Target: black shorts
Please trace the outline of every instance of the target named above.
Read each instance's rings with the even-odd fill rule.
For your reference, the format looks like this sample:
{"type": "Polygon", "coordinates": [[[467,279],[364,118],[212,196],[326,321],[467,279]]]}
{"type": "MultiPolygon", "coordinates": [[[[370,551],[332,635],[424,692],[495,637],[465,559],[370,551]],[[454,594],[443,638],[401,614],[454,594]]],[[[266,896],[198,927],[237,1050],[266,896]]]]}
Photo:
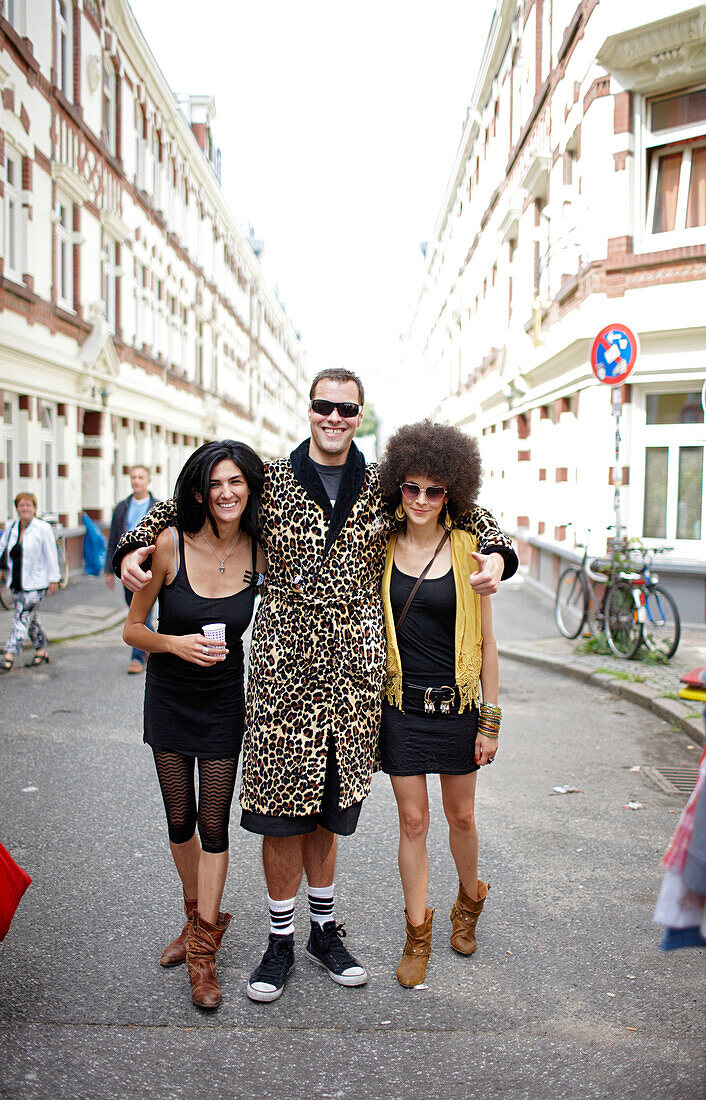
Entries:
{"type": "Polygon", "coordinates": [[[246,830],[257,834],[271,836],[294,836],[314,833],[319,826],[340,836],[349,836],[355,832],[362,806],[362,800],[345,809],[339,809],[340,784],[333,740],[330,738],[327,756],[326,769],[321,809],[309,815],[271,815],[242,810],[240,825],[246,830]]]}

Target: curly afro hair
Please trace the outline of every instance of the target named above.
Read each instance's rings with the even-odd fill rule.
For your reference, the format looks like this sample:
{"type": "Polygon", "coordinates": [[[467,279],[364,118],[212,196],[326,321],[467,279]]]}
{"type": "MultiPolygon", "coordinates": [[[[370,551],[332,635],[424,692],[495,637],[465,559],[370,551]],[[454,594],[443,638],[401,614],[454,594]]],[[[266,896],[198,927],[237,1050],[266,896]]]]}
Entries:
{"type": "Polygon", "coordinates": [[[418,423],[402,426],[389,440],[378,471],[383,497],[393,510],[401,501],[400,484],[417,474],[448,488],[447,506],[451,519],[473,507],[482,479],[482,467],[477,441],[452,426],[435,424],[428,419],[418,423]]]}

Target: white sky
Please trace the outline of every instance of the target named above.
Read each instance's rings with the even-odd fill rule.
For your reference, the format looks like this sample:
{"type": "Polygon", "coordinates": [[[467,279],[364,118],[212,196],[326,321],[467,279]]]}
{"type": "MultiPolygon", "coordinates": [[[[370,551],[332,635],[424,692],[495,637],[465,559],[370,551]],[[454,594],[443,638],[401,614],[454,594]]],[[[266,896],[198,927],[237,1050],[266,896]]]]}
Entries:
{"type": "Polygon", "coordinates": [[[393,375],[423,266],[418,244],[430,238],[453,163],[495,4],[493,0],[362,0],[353,5],[328,0],[201,0],[129,0],[159,66],[175,92],[216,96],[215,140],[222,150],[223,192],[237,220],[265,242],[264,267],[301,334],[311,373],[325,366],[345,366],[360,373],[372,400],[388,422],[395,421],[393,375]]]}

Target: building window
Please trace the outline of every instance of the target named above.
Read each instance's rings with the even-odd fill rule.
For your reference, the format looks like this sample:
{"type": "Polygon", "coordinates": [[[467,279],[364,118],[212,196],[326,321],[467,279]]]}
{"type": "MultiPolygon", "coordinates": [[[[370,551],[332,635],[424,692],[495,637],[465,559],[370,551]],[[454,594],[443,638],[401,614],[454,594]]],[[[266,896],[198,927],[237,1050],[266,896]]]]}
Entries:
{"type": "Polygon", "coordinates": [[[56,466],[55,409],[43,402],[39,407],[41,430],[41,458],[40,469],[41,475],[40,498],[40,506],[43,511],[54,511],[56,507],[56,466]]]}
{"type": "Polygon", "coordinates": [[[153,337],[152,344],[155,354],[159,357],[164,356],[166,352],[165,329],[165,311],[164,284],[162,280],[153,278],[153,337]]]}
{"type": "Polygon", "coordinates": [[[159,132],[153,129],[152,140],[152,191],[153,203],[156,209],[161,209],[162,192],[161,181],[162,159],[162,146],[159,132]]]}
{"type": "Polygon", "coordinates": [[[704,424],[704,413],[700,393],[695,391],[686,393],[650,394],[646,395],[646,425],[704,424]]]}
{"type": "Polygon", "coordinates": [[[198,385],[203,386],[204,380],[204,327],[203,322],[197,320],[196,329],[195,354],[195,380],[198,385]]]}
{"type": "Polygon", "coordinates": [[[646,230],[652,234],[681,233],[706,226],[706,140],[703,135],[706,121],[706,88],[652,100],[647,105],[646,128],[647,167],[647,195],[646,230]]]}
{"type": "Polygon", "coordinates": [[[646,399],[644,513],[643,536],[650,539],[697,541],[703,538],[704,492],[704,460],[705,446],[704,415],[700,394],[695,392],[660,394],[647,394],[646,399]]]}
{"type": "Polygon", "coordinates": [[[145,278],[145,267],[135,260],[134,268],[134,346],[139,349],[146,340],[145,311],[146,307],[145,278]]]}
{"type": "Polygon", "coordinates": [[[5,398],[3,405],[4,414],[3,431],[3,459],[5,466],[4,493],[4,514],[3,518],[4,522],[12,521],[15,517],[14,498],[18,490],[17,429],[18,411],[17,397],[5,398]]]}
{"type": "Polygon", "coordinates": [[[25,33],[25,13],[24,8],[25,4],[25,0],[2,0],[2,14],[17,33],[21,35],[25,33]]]}
{"type": "Polygon", "coordinates": [[[115,334],[117,327],[117,246],[115,240],[106,236],[102,256],[102,295],[105,307],[106,322],[111,333],[115,334]]]}
{"type": "Polygon", "coordinates": [[[212,339],[212,351],[211,384],[211,388],[214,393],[218,393],[219,381],[219,372],[220,350],[218,337],[214,333],[212,339]]]}
{"type": "Polygon", "coordinates": [[[4,262],[6,275],[16,282],[22,282],[22,270],[24,266],[24,233],[23,214],[21,202],[21,159],[13,153],[6,152],[4,206],[5,251],[4,262]]]}
{"type": "Polygon", "coordinates": [[[72,90],[73,76],[72,38],[71,27],[71,8],[67,0],[55,0],[56,50],[56,82],[59,89],[67,98],[71,98],[72,90]]]}
{"type": "Polygon", "coordinates": [[[116,73],[109,58],[103,65],[103,140],[106,147],[111,154],[115,155],[116,151],[117,113],[116,80],[116,73]]]}
{"type": "Polygon", "coordinates": [[[146,144],[146,119],[143,107],[139,103],[135,103],[135,182],[138,189],[145,190],[145,166],[146,144]]]}
{"type": "Polygon", "coordinates": [[[73,254],[72,231],[72,208],[70,204],[59,199],[57,203],[55,216],[56,228],[55,273],[56,298],[59,305],[67,309],[73,309],[73,254]]]}

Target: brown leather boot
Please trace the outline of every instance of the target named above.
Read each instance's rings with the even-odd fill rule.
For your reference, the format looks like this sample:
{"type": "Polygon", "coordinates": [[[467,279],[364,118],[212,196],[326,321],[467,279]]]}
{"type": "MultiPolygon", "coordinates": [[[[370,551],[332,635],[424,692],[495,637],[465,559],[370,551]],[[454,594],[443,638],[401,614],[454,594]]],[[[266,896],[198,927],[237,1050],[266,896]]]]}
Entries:
{"type": "Polygon", "coordinates": [[[223,935],[231,920],[231,914],[219,912],[217,925],[210,924],[196,910],[190,931],[186,958],[188,971],[192,986],[192,1001],[198,1007],[206,1009],[216,1009],[221,1002],[221,992],[217,976],[215,956],[220,946],[223,935]]]}
{"type": "Polygon", "coordinates": [[[185,963],[189,931],[197,905],[197,899],[187,899],[184,895],[184,909],[186,917],[186,921],[179,936],[169,944],[165,948],[160,959],[160,964],[164,967],[172,967],[185,963]]]}
{"type": "Polygon", "coordinates": [[[451,946],[459,953],[463,955],[471,955],[476,949],[475,928],[489,890],[490,884],[485,884],[478,880],[478,900],[474,900],[468,896],[459,882],[458,896],[451,910],[450,918],[452,923],[451,946]]]}
{"type": "Polygon", "coordinates": [[[403,987],[412,988],[423,981],[431,949],[432,935],[432,923],[435,910],[431,910],[427,908],[425,912],[425,920],[421,925],[415,926],[410,923],[405,909],[407,937],[402,958],[396,972],[398,980],[403,987]]]}

